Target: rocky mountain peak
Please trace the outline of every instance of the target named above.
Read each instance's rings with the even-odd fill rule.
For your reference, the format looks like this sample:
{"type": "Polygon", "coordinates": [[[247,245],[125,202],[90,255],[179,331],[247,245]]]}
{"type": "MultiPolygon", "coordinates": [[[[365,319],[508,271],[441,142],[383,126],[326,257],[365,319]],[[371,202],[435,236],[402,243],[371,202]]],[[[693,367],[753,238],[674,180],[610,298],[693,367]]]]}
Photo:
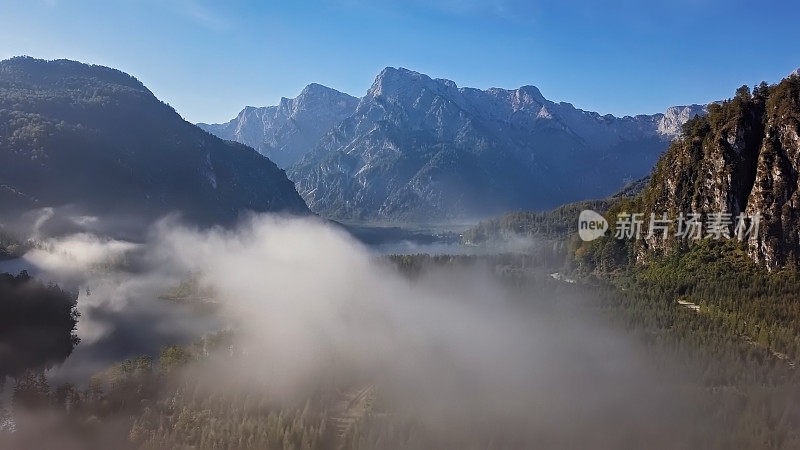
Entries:
{"type": "Polygon", "coordinates": [[[543,104],[547,101],[541,93],[537,87],[530,85],[526,85],[521,87],[514,91],[517,98],[527,103],[543,104]]]}
{"type": "Polygon", "coordinates": [[[675,138],[681,135],[682,127],[684,123],[698,115],[705,115],[707,106],[695,104],[686,106],[674,106],[667,109],[659,120],[657,130],[659,134],[675,138]]]}
{"type": "Polygon", "coordinates": [[[296,107],[307,108],[314,108],[341,107],[348,108],[359,100],[357,98],[347,94],[317,83],[311,83],[305,87],[297,97],[293,100],[296,107]]]}
{"type": "Polygon", "coordinates": [[[456,83],[450,80],[442,79],[433,79],[424,74],[404,68],[385,67],[377,76],[371,87],[367,93],[367,97],[377,98],[381,97],[397,101],[416,97],[423,89],[427,90],[438,95],[458,94],[458,89],[456,83]]]}
{"type": "Polygon", "coordinates": [[[315,96],[323,95],[328,94],[340,94],[347,95],[326,86],[316,83],[310,83],[302,90],[298,97],[315,96]]]}
{"type": "Polygon", "coordinates": [[[292,118],[296,118],[302,114],[326,115],[335,114],[342,109],[350,111],[358,100],[358,99],[349,95],[316,83],[311,83],[304,88],[297,97],[290,99],[283,97],[280,101],[276,115],[285,115],[292,118]]]}
{"type": "Polygon", "coordinates": [[[354,111],[359,99],[317,83],[310,83],[294,98],[282,97],[277,106],[255,107],[249,106],[244,108],[235,119],[223,124],[197,124],[202,128],[224,139],[233,140],[250,146],[271,159],[282,168],[286,168],[300,159],[322,135],[354,111]]]}

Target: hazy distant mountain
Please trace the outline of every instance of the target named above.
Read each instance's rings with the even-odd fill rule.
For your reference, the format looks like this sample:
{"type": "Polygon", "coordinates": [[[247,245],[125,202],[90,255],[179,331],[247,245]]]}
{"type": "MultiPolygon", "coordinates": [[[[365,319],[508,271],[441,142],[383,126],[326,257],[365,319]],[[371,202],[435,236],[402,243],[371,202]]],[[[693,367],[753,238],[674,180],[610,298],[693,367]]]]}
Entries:
{"type": "Polygon", "coordinates": [[[172,108],[161,102],[138,80],[117,70],[65,60],[48,61],[20,57],[0,62],[0,211],[7,213],[11,208],[75,204],[96,213],[115,212],[152,216],[179,210],[189,219],[207,222],[221,222],[233,219],[241,210],[307,212],[307,208],[282,170],[252,149],[241,144],[224,141],[183,120],[172,108]]]}
{"type": "Polygon", "coordinates": [[[310,84],[294,99],[282,98],[278,106],[256,107],[249,106],[242,110],[237,117],[224,124],[209,124],[199,123],[198,126],[224,139],[233,140],[251,146],[272,160],[281,168],[285,168],[295,163],[311,149],[321,137],[335,125],[354,111],[358,102],[356,98],[318,84],[310,84]]]}
{"type": "Polygon", "coordinates": [[[664,114],[617,117],[577,109],[570,104],[548,101],[534,86],[525,86],[515,90],[458,88],[455,83],[404,69],[387,68],[380,73],[353,113],[330,130],[288,173],[313,211],[336,219],[392,221],[435,221],[486,216],[513,209],[542,209],[581,199],[602,197],[620,188],[627,181],[647,174],[660,154],[679,133],[681,125],[692,116],[703,111],[703,106],[673,107],[664,114]]]}
{"type": "MultiPolygon", "coordinates": [[[[580,212],[587,209],[598,211],[606,211],[611,205],[620,200],[634,198],[642,193],[650,181],[650,176],[632,181],[608,198],[592,200],[585,200],[562,205],[550,211],[511,211],[500,216],[483,220],[463,233],[462,242],[469,245],[478,244],[486,242],[499,242],[524,238],[536,238],[551,245],[556,244],[553,250],[558,249],[558,254],[565,256],[564,252],[566,248],[565,244],[576,232],[576,226],[580,212]]],[[[564,263],[562,258],[559,263],[564,263]]]]}

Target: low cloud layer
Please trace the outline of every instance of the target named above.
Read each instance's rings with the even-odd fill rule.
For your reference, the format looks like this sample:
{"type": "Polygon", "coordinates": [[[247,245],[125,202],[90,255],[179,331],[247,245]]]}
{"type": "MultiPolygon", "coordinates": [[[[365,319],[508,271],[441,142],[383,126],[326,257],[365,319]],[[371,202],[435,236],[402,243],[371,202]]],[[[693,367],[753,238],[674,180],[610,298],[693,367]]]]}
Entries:
{"type": "Polygon", "coordinates": [[[374,386],[387,409],[399,419],[419,421],[442,442],[504,439],[529,445],[611,448],[664,441],[672,448],[694,415],[676,387],[649,368],[640,347],[586,313],[580,293],[572,287],[555,285],[514,287],[503,284],[487,266],[433,268],[413,281],[377,260],[368,249],[342,230],[313,219],[257,216],[232,229],[197,230],[167,219],[154,227],[145,243],[133,244],[83,233],[53,240],[28,255],[29,261],[54,278],[75,280],[81,272],[79,307],[84,315],[78,331],[83,342],[56,374],[74,377],[88,366],[97,369],[108,361],[200,335],[220,327],[234,328],[240,353],[215,366],[213,362],[197,367],[192,376],[205,377],[212,388],[248,389],[287,403],[326,383],[341,389],[374,386]],[[169,304],[158,297],[191,275],[214,294],[220,308],[216,315],[198,317],[190,309],[169,304]]]}

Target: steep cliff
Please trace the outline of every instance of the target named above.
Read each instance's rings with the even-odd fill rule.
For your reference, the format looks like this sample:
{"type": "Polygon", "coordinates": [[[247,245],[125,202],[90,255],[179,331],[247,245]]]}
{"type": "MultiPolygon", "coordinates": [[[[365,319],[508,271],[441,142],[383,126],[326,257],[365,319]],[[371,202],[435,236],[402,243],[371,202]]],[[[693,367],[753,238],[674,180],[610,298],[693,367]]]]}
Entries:
{"type": "Polygon", "coordinates": [[[709,105],[707,115],[687,122],[682,138],[674,143],[657,163],[651,182],[644,194],[645,206],[649,212],[695,212],[700,213],[727,212],[736,215],[744,211],[754,180],[756,164],[763,135],[762,119],[766,92],[759,88],[754,95],[741,88],[733,99],[717,104],[709,105]]]}
{"type": "Polygon", "coordinates": [[[763,82],[751,92],[746,86],[740,87],[732,99],[708,106],[708,114],[688,121],[683,128],[683,135],[662,155],[644,192],[637,198],[620,202],[609,208],[607,219],[615,221],[618,213],[643,213],[643,232],[639,239],[624,243],[610,235],[596,243],[584,245],[582,252],[614,254],[619,257],[626,253],[633,259],[645,261],[649,254],[668,252],[678,247],[692,244],[697,239],[680,235],[677,221],[672,222],[667,233],[658,232],[648,235],[650,213],[674,219],[681,214],[700,214],[703,220],[703,228],[699,238],[709,238],[709,226],[717,214],[725,214],[723,226],[730,238],[743,240],[742,247],[752,259],[770,269],[797,265],[800,261],[800,187],[797,182],[800,163],[800,76],[793,74],[772,87],[763,82]],[[739,214],[746,218],[741,229],[737,230],[739,214]]]}
{"type": "Polygon", "coordinates": [[[746,208],[749,214],[760,213],[763,217],[763,228],[761,233],[748,239],[749,252],[757,261],[765,263],[769,267],[776,267],[788,264],[797,264],[800,260],[798,235],[800,231],[800,190],[798,184],[798,168],[800,168],[800,138],[798,134],[800,127],[800,76],[794,75],[770,90],[765,110],[763,139],[760,147],[755,180],[746,208]]]}

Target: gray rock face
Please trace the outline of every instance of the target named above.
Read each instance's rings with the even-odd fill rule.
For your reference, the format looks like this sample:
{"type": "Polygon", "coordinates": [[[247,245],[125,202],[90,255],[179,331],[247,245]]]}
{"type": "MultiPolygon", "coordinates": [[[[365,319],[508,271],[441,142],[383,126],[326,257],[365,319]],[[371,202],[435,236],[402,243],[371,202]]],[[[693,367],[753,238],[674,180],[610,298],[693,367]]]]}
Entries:
{"type": "Polygon", "coordinates": [[[310,84],[294,99],[282,98],[278,106],[256,107],[248,106],[241,111],[237,117],[224,124],[197,124],[203,129],[221,138],[236,141],[252,147],[263,155],[268,157],[280,167],[285,168],[295,163],[331,128],[353,112],[358,102],[356,98],[318,84],[310,84]]]}
{"type": "Polygon", "coordinates": [[[797,171],[800,165],[800,78],[794,76],[789,80],[785,80],[773,94],[772,101],[767,103],[765,128],[758,156],[756,177],[748,200],[746,209],[748,214],[762,214],[762,232],[749,238],[748,244],[750,253],[753,258],[771,268],[800,264],[800,178],[797,171]]]}
{"type": "Polygon", "coordinates": [[[645,175],[688,118],[703,111],[699,105],[671,108],[664,114],[617,117],[580,110],[570,104],[549,101],[532,85],[512,90],[459,88],[453,81],[436,79],[405,69],[388,68],[382,71],[353,113],[327,132],[307,155],[286,171],[313,211],[336,219],[382,221],[444,221],[488,216],[512,209],[544,209],[571,201],[608,195],[621,187],[625,181],[645,175]]]}
{"type": "MultiPolygon", "coordinates": [[[[703,214],[706,218],[713,213],[728,213],[732,220],[727,228],[730,235],[735,237],[736,217],[743,213],[748,217],[759,216],[759,227],[747,235],[747,250],[752,259],[770,269],[800,265],[800,147],[800,77],[790,76],[774,86],[760,85],[751,95],[749,91],[738,91],[733,99],[709,105],[707,116],[690,124],[687,135],[674,143],[662,157],[641,200],[643,213],[666,213],[673,218],[680,212],[703,214]]],[[[644,248],[667,252],[674,247],[673,242],[655,237],[643,240],[644,248]]]]}
{"type": "Polygon", "coordinates": [[[694,104],[687,106],[675,106],[668,108],[658,121],[657,132],[661,135],[670,137],[674,139],[680,136],[682,126],[690,119],[698,115],[702,115],[706,114],[707,110],[706,106],[694,104]]]}

